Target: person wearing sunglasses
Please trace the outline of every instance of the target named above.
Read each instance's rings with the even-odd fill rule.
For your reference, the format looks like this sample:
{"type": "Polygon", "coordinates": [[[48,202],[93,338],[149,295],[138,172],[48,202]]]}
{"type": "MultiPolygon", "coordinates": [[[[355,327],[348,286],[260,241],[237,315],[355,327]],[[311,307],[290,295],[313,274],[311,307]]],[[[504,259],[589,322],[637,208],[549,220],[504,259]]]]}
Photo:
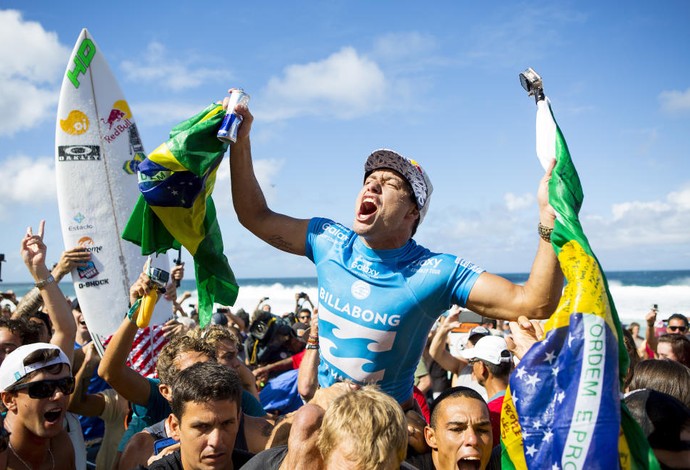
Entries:
{"type": "MultiPolygon", "coordinates": [[[[671,335],[677,335],[686,336],[688,333],[688,319],[685,315],[678,313],[674,313],[665,321],[666,325],[666,334],[662,336],[671,335]]],[[[657,354],[660,355],[658,343],[661,341],[661,337],[657,338],[655,330],[655,325],[657,313],[656,304],[646,316],[647,324],[646,340],[649,348],[657,354]]]]}
{"type": "MultiPolygon", "coordinates": [[[[4,424],[4,429],[9,432],[7,463],[9,468],[30,468],[75,469],[74,447],[64,426],[68,397],[74,390],[74,380],[69,359],[59,347],[46,343],[34,343],[19,347],[7,356],[0,367],[0,394],[7,413],[4,424]]],[[[0,436],[0,446],[4,437],[0,436]]]]}

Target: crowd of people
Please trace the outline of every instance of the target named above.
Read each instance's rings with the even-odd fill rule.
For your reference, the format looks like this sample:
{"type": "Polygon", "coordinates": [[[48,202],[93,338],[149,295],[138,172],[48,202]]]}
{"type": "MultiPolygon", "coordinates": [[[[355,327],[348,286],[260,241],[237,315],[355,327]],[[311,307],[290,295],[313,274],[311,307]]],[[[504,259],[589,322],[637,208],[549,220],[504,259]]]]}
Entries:
{"type": "MultiPolygon", "coordinates": [[[[183,266],[173,268],[165,294],[173,303],[172,319],[159,329],[165,344],[153,358],[156,374],[151,378],[130,355],[140,329],[137,325],[139,300],[155,288],[145,271],[129,289],[130,310],[99,355],[77,300],[64,297],[58,281],[93,255],[81,247],[65,251],[52,270],[47,269],[43,222],[35,235],[30,227],[21,243],[21,255],[37,287],[20,299],[8,318],[0,318],[0,393],[4,410],[0,449],[0,469],[252,469],[501,469],[501,419],[503,399],[518,362],[544,335],[541,322],[552,314],[561,297],[564,279],[550,241],[555,215],[546,195],[550,169],[539,184],[538,247],[528,281],[518,286],[458,256],[429,251],[412,240],[428,209],[433,186],[421,166],[391,150],[377,150],[367,158],[352,229],[325,218],[297,219],[270,210],[253,171],[249,138],[253,117],[245,104],[234,109],[244,118],[230,160],[233,203],[240,222],[253,234],[280,250],[308,257],[316,265],[319,299],[297,292],[292,312],[274,312],[263,297],[252,313],[220,306],[206,326],[182,307],[174,285],[184,274],[183,266]],[[474,313],[474,321],[463,317],[466,310],[474,313]]],[[[631,365],[625,385],[625,401],[664,468],[690,468],[690,355],[687,317],[675,313],[666,323],[666,332],[657,338],[655,310],[648,315],[646,338],[639,337],[639,324],[624,332],[631,365]]]]}

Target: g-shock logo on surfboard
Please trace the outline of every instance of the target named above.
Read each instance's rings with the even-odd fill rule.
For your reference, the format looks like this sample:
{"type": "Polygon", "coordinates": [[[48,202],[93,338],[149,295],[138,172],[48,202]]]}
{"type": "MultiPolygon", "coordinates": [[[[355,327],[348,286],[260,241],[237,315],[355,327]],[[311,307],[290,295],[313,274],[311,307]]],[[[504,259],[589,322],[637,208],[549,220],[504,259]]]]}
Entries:
{"type": "Polygon", "coordinates": [[[95,145],[73,145],[69,146],[58,146],[58,162],[73,161],[94,161],[101,160],[100,147],[95,145]]]}
{"type": "Polygon", "coordinates": [[[96,48],[93,42],[88,38],[84,38],[80,44],[79,48],[73,60],[75,66],[74,69],[69,70],[65,73],[67,77],[76,89],[78,89],[80,85],[80,75],[85,75],[88,68],[96,52],[96,48]]]}
{"type": "Polygon", "coordinates": [[[68,134],[73,135],[81,135],[87,132],[89,128],[89,120],[86,114],[78,110],[71,110],[65,120],[60,119],[59,123],[62,130],[68,134]]]}

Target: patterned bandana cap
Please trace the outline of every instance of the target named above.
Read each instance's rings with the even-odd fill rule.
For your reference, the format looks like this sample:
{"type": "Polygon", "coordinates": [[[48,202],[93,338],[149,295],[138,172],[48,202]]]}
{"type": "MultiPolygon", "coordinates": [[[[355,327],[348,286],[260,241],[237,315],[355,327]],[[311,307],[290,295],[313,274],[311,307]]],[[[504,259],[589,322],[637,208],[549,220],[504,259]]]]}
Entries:
{"type": "Polygon", "coordinates": [[[380,149],[373,152],[367,159],[365,165],[365,175],[369,175],[372,171],[380,169],[391,169],[397,171],[405,178],[412,188],[417,206],[420,212],[420,223],[422,222],[428,210],[429,203],[433,188],[430,180],[427,174],[419,164],[415,161],[404,157],[394,151],[386,149],[380,149]]]}

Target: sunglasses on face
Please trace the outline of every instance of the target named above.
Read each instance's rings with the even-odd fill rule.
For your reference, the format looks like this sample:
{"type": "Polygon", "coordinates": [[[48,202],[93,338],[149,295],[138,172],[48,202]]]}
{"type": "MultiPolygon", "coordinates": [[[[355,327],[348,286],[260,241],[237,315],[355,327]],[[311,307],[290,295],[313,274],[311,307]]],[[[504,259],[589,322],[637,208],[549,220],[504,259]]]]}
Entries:
{"type": "Polygon", "coordinates": [[[38,381],[21,384],[12,388],[12,391],[18,391],[26,389],[30,398],[37,399],[41,399],[48,398],[53,396],[57,388],[65,395],[70,395],[74,392],[75,384],[74,377],[67,377],[59,379],[38,381]]]}
{"type": "Polygon", "coordinates": [[[9,438],[11,434],[11,433],[6,430],[7,429],[2,428],[0,431],[0,453],[6,451],[9,445],[9,438]]]}
{"type": "Polygon", "coordinates": [[[669,326],[668,328],[672,331],[686,332],[687,328],[686,326],[669,326]]]}

